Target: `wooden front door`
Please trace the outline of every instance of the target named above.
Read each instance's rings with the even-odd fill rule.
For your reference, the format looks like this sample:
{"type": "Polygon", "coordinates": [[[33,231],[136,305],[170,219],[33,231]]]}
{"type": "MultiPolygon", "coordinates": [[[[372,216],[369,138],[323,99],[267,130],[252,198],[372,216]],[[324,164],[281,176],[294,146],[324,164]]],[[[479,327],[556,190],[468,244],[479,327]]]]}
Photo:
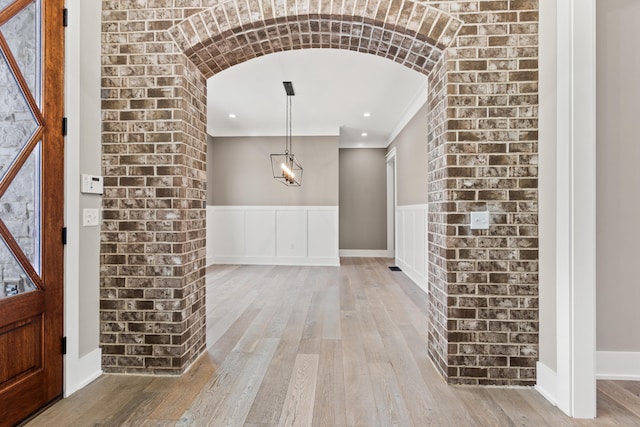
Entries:
{"type": "Polygon", "coordinates": [[[61,236],[63,224],[63,173],[64,169],[62,125],[64,92],[63,83],[63,0],[0,0],[0,426],[12,426],[62,394],[63,364],[61,345],[63,330],[63,248],[61,236]]]}

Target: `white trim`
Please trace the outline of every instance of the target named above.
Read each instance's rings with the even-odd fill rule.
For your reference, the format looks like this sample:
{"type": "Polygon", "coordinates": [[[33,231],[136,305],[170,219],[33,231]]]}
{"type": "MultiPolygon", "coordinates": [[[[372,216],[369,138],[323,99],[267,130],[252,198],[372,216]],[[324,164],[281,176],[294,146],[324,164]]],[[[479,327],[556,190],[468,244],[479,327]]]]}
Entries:
{"type": "Polygon", "coordinates": [[[428,212],[428,204],[413,204],[409,205],[401,205],[397,207],[398,212],[399,211],[404,210],[427,210],[428,212]]]}
{"type": "Polygon", "coordinates": [[[241,265],[275,265],[298,266],[340,266],[340,261],[339,257],[335,258],[331,257],[261,257],[221,256],[219,257],[213,257],[213,262],[210,264],[241,265]]]}
{"type": "Polygon", "coordinates": [[[362,141],[339,141],[339,149],[362,149],[383,148],[387,148],[389,144],[386,140],[381,140],[376,139],[372,140],[367,140],[366,142],[362,141]]]}
{"type": "Polygon", "coordinates": [[[622,352],[598,351],[596,355],[597,379],[640,381],[640,352],[622,352]]]}
{"type": "MultiPolygon", "coordinates": [[[[79,326],[82,322],[80,308],[80,268],[78,264],[80,257],[80,170],[81,108],[81,53],[81,8],[85,4],[78,0],[66,0],[69,11],[69,25],[65,39],[65,114],[69,119],[68,135],[65,139],[65,222],[68,231],[67,244],[64,249],[64,333],[67,338],[67,353],[64,357],[63,394],[67,397],[95,379],[101,374],[101,349],[97,348],[84,356],[80,355],[80,335],[79,326]]],[[[98,331],[96,331],[96,344],[97,340],[98,331]]]]}
{"type": "Polygon", "coordinates": [[[392,258],[396,256],[397,240],[397,217],[396,213],[397,207],[397,152],[396,147],[392,147],[385,156],[386,164],[386,177],[387,231],[387,252],[386,257],[392,258]]]}
{"type": "Polygon", "coordinates": [[[103,372],[101,368],[102,353],[100,347],[92,352],[84,356],[74,360],[72,369],[66,369],[65,376],[65,383],[64,398],[68,397],[75,392],[83,388],[102,375],[103,372]]]}
{"type": "Polygon", "coordinates": [[[595,237],[595,120],[595,0],[558,0],[557,5],[558,18],[557,27],[558,34],[557,71],[558,86],[557,101],[557,230],[556,245],[557,269],[556,274],[557,310],[557,403],[559,408],[570,416],[578,418],[594,418],[596,414],[595,348],[595,237]]]}
{"type": "Polygon", "coordinates": [[[413,205],[405,205],[397,206],[396,215],[396,247],[395,262],[412,281],[428,294],[428,240],[427,236],[428,218],[428,204],[417,204],[413,205]]]}
{"type": "Polygon", "coordinates": [[[536,365],[537,379],[535,389],[553,405],[557,404],[557,373],[543,363],[538,361],[536,365]]]}
{"type": "Polygon", "coordinates": [[[407,106],[399,121],[391,132],[386,145],[387,146],[393,142],[415,115],[423,106],[428,101],[428,79],[425,78],[424,82],[416,92],[414,97],[407,106]]]}
{"type": "Polygon", "coordinates": [[[387,254],[387,250],[358,250],[346,249],[342,249],[338,251],[340,257],[355,257],[384,258],[388,257],[387,254]]]}
{"type": "Polygon", "coordinates": [[[401,268],[402,272],[418,286],[424,293],[428,295],[428,285],[427,278],[420,275],[417,271],[407,264],[400,259],[396,259],[397,266],[401,268]]]}
{"type": "Polygon", "coordinates": [[[246,205],[248,206],[240,205],[208,205],[207,208],[210,208],[216,211],[262,211],[266,210],[289,211],[297,211],[301,210],[310,211],[308,210],[317,211],[334,211],[339,208],[336,206],[292,206],[288,205],[284,206],[278,205],[246,205]]]}
{"type": "MultiPolygon", "coordinates": [[[[67,353],[64,357],[64,393],[66,397],[78,388],[78,381],[73,372],[80,363],[79,356],[79,286],[79,268],[77,261],[79,257],[79,226],[80,186],[79,182],[80,172],[80,144],[79,140],[80,130],[80,120],[69,120],[68,127],[68,135],[65,139],[65,222],[67,229],[67,243],[64,247],[64,333],[67,338],[67,353]]],[[[69,26],[65,39],[65,114],[69,117],[80,117],[80,74],[80,38],[79,17],[76,13],[80,8],[70,6],[69,19],[74,25],[69,26]]],[[[67,0],[67,4],[79,2],[79,0],[67,0]]]]}

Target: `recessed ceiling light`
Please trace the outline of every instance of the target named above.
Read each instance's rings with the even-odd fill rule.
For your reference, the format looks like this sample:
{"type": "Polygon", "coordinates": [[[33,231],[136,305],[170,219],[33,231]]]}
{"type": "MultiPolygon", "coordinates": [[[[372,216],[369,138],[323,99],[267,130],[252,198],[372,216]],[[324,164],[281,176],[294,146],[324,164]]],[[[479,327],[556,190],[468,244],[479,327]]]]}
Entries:
{"type": "Polygon", "coordinates": [[[235,119],[237,117],[236,114],[235,114],[232,113],[227,116],[230,118],[235,119]]]}
{"type": "Polygon", "coordinates": [[[369,117],[371,116],[371,113],[367,112],[366,111],[363,115],[363,116],[368,118],[369,117]]]}
{"type": "Polygon", "coordinates": [[[364,132],[362,133],[361,134],[362,137],[366,137],[369,135],[365,132],[364,132]]]}

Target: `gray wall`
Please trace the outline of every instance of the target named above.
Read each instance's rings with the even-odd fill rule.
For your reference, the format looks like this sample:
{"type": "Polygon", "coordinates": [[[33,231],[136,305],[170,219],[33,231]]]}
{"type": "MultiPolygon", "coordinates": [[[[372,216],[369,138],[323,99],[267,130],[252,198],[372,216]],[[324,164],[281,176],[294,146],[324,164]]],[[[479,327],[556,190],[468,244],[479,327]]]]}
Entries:
{"type": "Polygon", "coordinates": [[[636,24],[640,19],[640,3],[636,0],[599,0],[597,5],[597,207],[597,346],[599,351],[640,351],[640,311],[637,306],[640,301],[640,286],[636,266],[640,252],[640,229],[637,225],[640,214],[638,163],[640,165],[640,144],[637,133],[637,116],[640,111],[640,87],[637,82],[640,71],[640,55],[637,44],[640,39],[640,27],[636,24]]]}
{"type": "Polygon", "coordinates": [[[426,103],[407,124],[390,145],[389,149],[396,148],[397,206],[421,204],[427,204],[427,160],[428,156],[427,143],[428,132],[427,125],[428,106],[426,103]]]}
{"type": "Polygon", "coordinates": [[[273,179],[270,161],[270,153],[282,153],[284,145],[284,137],[237,137],[213,138],[209,137],[207,147],[207,169],[208,187],[207,204],[212,205],[236,205],[249,206],[256,205],[279,206],[338,206],[338,137],[293,137],[293,151],[303,166],[303,179],[301,187],[287,187],[273,179]]]}
{"type": "MultiPolygon", "coordinates": [[[[80,40],[80,116],[71,127],[78,126],[80,137],[80,148],[79,157],[81,173],[101,175],[101,121],[100,102],[101,90],[100,51],[95,47],[100,45],[101,5],[83,1],[80,5],[80,23],[82,36],[80,40]]],[[[82,227],[82,208],[101,209],[102,198],[98,195],[87,195],[81,194],[79,200],[80,215],[79,234],[79,243],[80,249],[78,259],[66,259],[70,263],[77,263],[77,267],[67,265],[67,268],[79,268],[79,274],[79,355],[82,357],[98,348],[99,344],[99,257],[100,227],[82,227]]]]}
{"type": "Polygon", "coordinates": [[[386,250],[386,165],[385,161],[386,149],[339,149],[340,175],[339,232],[340,236],[339,243],[339,249],[364,250],[386,250]]]}

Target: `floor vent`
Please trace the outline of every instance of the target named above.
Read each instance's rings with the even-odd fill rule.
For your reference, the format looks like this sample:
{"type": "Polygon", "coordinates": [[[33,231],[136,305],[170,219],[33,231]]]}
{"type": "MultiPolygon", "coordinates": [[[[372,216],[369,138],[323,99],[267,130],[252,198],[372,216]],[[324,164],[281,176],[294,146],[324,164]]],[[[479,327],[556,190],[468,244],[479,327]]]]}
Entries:
{"type": "Polygon", "coordinates": [[[388,268],[392,271],[403,271],[400,268],[400,267],[395,266],[391,266],[388,268]]]}

